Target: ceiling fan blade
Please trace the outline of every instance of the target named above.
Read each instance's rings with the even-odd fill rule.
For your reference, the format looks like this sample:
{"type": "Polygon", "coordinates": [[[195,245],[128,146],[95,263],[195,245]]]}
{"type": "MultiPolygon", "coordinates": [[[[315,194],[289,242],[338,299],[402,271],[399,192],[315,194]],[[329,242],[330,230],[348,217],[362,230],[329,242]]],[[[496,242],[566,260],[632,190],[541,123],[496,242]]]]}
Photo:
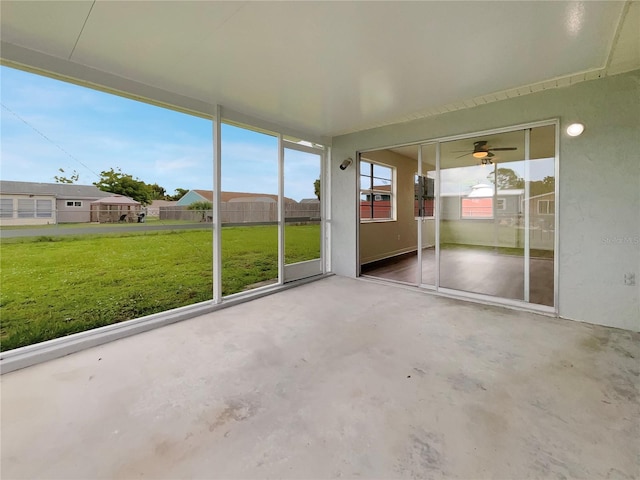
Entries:
{"type": "Polygon", "coordinates": [[[457,159],[461,158],[467,155],[470,155],[474,152],[468,152],[466,153],[465,153],[459,156],[455,157],[457,159]]]}
{"type": "Polygon", "coordinates": [[[517,150],[517,147],[498,147],[496,148],[491,148],[488,150],[493,151],[512,151],[517,150]]]}

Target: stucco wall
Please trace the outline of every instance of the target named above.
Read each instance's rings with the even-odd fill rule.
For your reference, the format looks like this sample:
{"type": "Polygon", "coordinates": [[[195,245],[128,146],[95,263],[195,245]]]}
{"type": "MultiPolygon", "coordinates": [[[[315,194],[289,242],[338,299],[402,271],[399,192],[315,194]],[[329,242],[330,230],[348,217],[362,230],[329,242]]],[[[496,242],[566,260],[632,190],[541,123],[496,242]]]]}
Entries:
{"type": "Polygon", "coordinates": [[[559,117],[561,124],[559,170],[559,211],[560,219],[559,240],[559,312],[562,317],[640,331],[640,210],[640,70],[629,73],[537,93],[406,123],[379,128],[333,138],[332,147],[332,266],[334,273],[355,277],[357,270],[356,228],[357,188],[356,169],[339,170],[338,165],[346,157],[355,157],[356,151],[486,130],[559,117]],[[572,138],[563,133],[566,126],[575,121],[583,122],[587,128],[580,137],[572,138]],[[624,285],[624,273],[636,273],[636,286],[624,285]]]}

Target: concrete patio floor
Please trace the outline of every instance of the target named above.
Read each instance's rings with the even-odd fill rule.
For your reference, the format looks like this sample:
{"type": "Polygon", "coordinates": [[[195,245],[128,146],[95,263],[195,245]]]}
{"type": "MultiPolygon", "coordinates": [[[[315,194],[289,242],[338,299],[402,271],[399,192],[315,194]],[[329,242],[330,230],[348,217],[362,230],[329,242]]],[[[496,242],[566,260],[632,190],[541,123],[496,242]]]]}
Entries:
{"type": "Polygon", "coordinates": [[[446,478],[634,478],[640,475],[639,334],[443,298],[401,287],[338,277],[331,277],[276,294],[2,376],[2,478],[446,478]]]}

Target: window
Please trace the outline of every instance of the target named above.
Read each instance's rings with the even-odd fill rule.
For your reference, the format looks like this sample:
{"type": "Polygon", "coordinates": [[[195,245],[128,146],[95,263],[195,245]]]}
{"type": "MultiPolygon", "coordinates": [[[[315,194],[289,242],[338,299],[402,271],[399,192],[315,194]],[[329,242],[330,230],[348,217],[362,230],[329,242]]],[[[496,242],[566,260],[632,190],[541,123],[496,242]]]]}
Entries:
{"type": "Polygon", "coordinates": [[[462,198],[461,203],[461,218],[470,218],[489,219],[493,218],[493,198],[489,197],[483,198],[462,198]]]}
{"type": "Polygon", "coordinates": [[[82,201],[66,201],[66,207],[82,207],[82,201]]]}
{"type": "Polygon", "coordinates": [[[553,200],[539,200],[538,203],[538,214],[543,215],[553,215],[555,212],[555,201],[553,200]]]}
{"type": "Polygon", "coordinates": [[[36,218],[52,218],[52,200],[36,200],[36,218]]]}
{"type": "Polygon", "coordinates": [[[18,218],[34,218],[34,212],[35,208],[34,200],[28,199],[18,199],[18,218]]]}
{"type": "Polygon", "coordinates": [[[496,210],[506,210],[506,200],[503,198],[498,198],[496,204],[496,210]]]}
{"type": "Polygon", "coordinates": [[[0,199],[0,218],[12,218],[13,216],[13,199],[0,199]]]}
{"type": "Polygon", "coordinates": [[[360,213],[362,221],[369,221],[394,220],[394,203],[395,195],[393,181],[394,168],[363,160],[360,163],[360,213]]]}
{"type": "MultiPolygon", "coordinates": [[[[420,176],[416,174],[414,177],[414,217],[425,217],[430,218],[434,217],[435,189],[435,179],[428,176],[420,176]]],[[[431,171],[429,175],[434,174],[431,171]]]]}

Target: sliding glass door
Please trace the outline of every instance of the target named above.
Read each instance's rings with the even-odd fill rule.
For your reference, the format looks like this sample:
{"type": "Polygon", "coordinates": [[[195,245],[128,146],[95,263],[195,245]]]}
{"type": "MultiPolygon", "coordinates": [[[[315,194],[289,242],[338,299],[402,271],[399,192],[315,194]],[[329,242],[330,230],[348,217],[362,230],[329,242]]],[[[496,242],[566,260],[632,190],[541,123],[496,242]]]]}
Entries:
{"type": "Polygon", "coordinates": [[[428,143],[418,146],[404,146],[362,153],[360,164],[360,258],[362,274],[467,296],[489,297],[509,303],[518,302],[556,308],[556,264],[555,258],[556,234],[556,122],[529,127],[428,143]],[[384,213],[375,209],[376,193],[384,201],[382,188],[387,189],[390,210],[384,213]],[[407,179],[410,173],[413,180],[413,212],[408,212],[407,179]],[[384,167],[391,172],[386,186],[365,181],[378,179],[384,167]],[[416,232],[407,238],[408,227],[416,232]]]}
{"type": "Polygon", "coordinates": [[[440,287],[444,288],[549,306],[554,306],[555,278],[554,271],[555,229],[555,124],[539,127],[441,143],[440,238],[440,287]]]}
{"type": "Polygon", "coordinates": [[[525,152],[524,131],[495,134],[442,143],[441,147],[440,240],[440,287],[524,301],[524,244],[523,213],[525,164],[524,160],[525,152]]]}

